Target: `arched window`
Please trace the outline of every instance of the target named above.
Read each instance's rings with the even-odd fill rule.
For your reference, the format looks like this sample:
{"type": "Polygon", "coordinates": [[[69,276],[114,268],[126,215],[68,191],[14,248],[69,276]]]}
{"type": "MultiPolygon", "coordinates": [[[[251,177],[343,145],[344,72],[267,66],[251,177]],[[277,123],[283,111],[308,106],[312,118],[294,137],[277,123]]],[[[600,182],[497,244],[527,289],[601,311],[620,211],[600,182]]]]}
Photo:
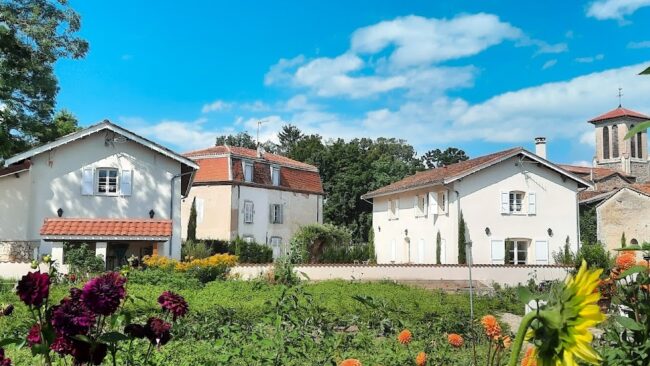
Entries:
{"type": "Polygon", "coordinates": [[[607,126],[603,127],[603,159],[609,159],[610,157],[610,147],[609,130],[607,126]]]}
{"type": "Polygon", "coordinates": [[[638,245],[638,243],[637,239],[635,239],[633,238],[630,242],[631,245],[638,245]]]}
{"type": "Polygon", "coordinates": [[[612,129],[612,157],[614,158],[618,158],[619,156],[619,147],[618,130],[618,126],[613,124],[612,129]]]}
{"type": "MultiPolygon", "coordinates": [[[[636,147],[636,140],[634,137],[630,139],[630,151],[631,157],[636,157],[637,150],[636,147]]],[[[633,123],[630,127],[630,130],[634,128],[634,127],[633,123]]]]}
{"type": "Polygon", "coordinates": [[[643,158],[643,141],[642,134],[643,133],[639,132],[636,137],[637,137],[637,148],[638,152],[637,153],[637,157],[642,158],[643,158]]]}

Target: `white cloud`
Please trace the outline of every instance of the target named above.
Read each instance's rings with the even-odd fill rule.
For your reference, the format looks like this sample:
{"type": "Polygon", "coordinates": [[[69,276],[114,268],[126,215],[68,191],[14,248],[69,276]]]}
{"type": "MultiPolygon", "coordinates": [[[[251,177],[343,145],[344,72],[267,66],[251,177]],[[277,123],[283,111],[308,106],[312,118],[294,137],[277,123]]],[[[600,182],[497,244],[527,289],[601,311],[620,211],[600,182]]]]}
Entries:
{"type": "Polygon", "coordinates": [[[579,142],[581,143],[589,146],[595,148],[595,138],[593,130],[585,131],[585,132],[579,136],[579,142]]]}
{"type": "Polygon", "coordinates": [[[218,130],[212,129],[207,125],[207,120],[203,118],[192,121],[180,121],[164,119],[156,123],[150,123],[139,117],[118,117],[121,124],[137,133],[161,144],[170,147],[176,151],[183,152],[213,146],[217,136],[233,132],[233,128],[227,128],[218,130]]]}
{"type": "Polygon", "coordinates": [[[587,167],[591,167],[593,163],[585,160],[576,160],[578,161],[574,161],[569,165],[578,166],[587,167]]]}
{"type": "Polygon", "coordinates": [[[229,109],[232,105],[231,103],[228,103],[222,100],[217,100],[211,103],[207,104],[205,104],[202,108],[202,113],[206,113],[225,110],[229,109]]]}
{"type": "Polygon", "coordinates": [[[395,47],[388,58],[394,67],[407,67],[430,64],[474,55],[479,53],[491,46],[498,44],[505,40],[518,38],[522,36],[521,30],[501,21],[496,15],[480,13],[469,15],[461,15],[451,19],[426,18],[418,16],[401,17],[359,29],[353,33],[351,43],[351,51],[362,54],[375,54],[390,47],[395,47]]]}
{"type": "Polygon", "coordinates": [[[595,18],[599,20],[613,19],[618,20],[623,20],[624,17],[633,13],[637,10],[643,7],[650,6],[650,0],[597,0],[590,4],[587,10],[587,16],[595,18]]]}
{"type": "Polygon", "coordinates": [[[594,56],[584,57],[575,58],[575,61],[579,63],[591,63],[595,61],[603,60],[604,59],[604,55],[602,54],[598,54],[594,56]]]}
{"type": "Polygon", "coordinates": [[[291,81],[292,75],[295,70],[299,65],[304,64],[305,58],[302,54],[291,59],[280,59],[276,64],[271,66],[269,70],[266,74],[264,80],[265,85],[270,85],[275,84],[282,85],[291,81]]]}
{"type": "Polygon", "coordinates": [[[650,48],[650,41],[641,41],[639,42],[629,42],[627,46],[627,48],[633,49],[650,48]]]}
{"type": "Polygon", "coordinates": [[[556,65],[558,61],[557,59],[552,59],[545,62],[542,67],[543,70],[550,68],[556,65]]]}

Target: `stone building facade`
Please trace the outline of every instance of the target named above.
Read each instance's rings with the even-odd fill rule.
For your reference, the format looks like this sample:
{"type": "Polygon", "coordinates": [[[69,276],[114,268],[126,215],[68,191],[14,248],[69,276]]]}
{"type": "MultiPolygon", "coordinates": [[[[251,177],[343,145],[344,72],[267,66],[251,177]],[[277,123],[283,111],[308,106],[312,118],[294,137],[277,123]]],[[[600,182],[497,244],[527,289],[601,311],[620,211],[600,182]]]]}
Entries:
{"type": "Polygon", "coordinates": [[[626,244],[640,244],[646,242],[650,242],[650,222],[648,219],[650,216],[650,185],[646,184],[637,184],[622,188],[601,202],[596,208],[597,216],[597,236],[599,241],[605,244],[608,249],[612,250],[621,246],[621,238],[625,233],[626,244]]]}

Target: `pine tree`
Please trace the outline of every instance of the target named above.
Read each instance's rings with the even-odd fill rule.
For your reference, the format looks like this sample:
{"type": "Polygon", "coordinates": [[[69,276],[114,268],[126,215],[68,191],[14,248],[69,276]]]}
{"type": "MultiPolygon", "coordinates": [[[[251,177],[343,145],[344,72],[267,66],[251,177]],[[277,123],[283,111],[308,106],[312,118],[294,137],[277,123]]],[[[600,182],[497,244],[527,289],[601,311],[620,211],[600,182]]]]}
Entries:
{"type": "Polygon", "coordinates": [[[621,247],[624,248],[625,248],[627,244],[626,241],[625,233],[623,231],[621,239],[621,247]]]}
{"type": "Polygon", "coordinates": [[[467,264],[466,253],[466,225],[463,214],[461,210],[459,223],[458,244],[458,264],[467,264]]]}
{"type": "Polygon", "coordinates": [[[187,236],[187,240],[190,241],[196,241],[196,231],[197,219],[196,202],[196,198],[194,198],[192,204],[188,223],[187,236]]]}
{"type": "Polygon", "coordinates": [[[436,264],[441,264],[441,236],[440,231],[438,231],[436,237],[436,264]]]}

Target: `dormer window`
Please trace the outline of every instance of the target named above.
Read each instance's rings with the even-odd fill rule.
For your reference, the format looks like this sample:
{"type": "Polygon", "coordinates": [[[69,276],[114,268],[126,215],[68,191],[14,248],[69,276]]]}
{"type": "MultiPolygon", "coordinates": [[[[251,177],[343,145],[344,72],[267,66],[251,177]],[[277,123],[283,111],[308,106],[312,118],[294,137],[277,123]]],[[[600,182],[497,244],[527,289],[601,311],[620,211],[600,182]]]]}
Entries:
{"type": "Polygon", "coordinates": [[[271,177],[273,186],[279,186],[280,184],[280,167],[276,166],[272,166],[271,169],[271,177]]]}
{"type": "Polygon", "coordinates": [[[245,161],[243,162],[244,168],[244,181],[247,182],[253,182],[253,163],[249,161],[245,161]]]}

